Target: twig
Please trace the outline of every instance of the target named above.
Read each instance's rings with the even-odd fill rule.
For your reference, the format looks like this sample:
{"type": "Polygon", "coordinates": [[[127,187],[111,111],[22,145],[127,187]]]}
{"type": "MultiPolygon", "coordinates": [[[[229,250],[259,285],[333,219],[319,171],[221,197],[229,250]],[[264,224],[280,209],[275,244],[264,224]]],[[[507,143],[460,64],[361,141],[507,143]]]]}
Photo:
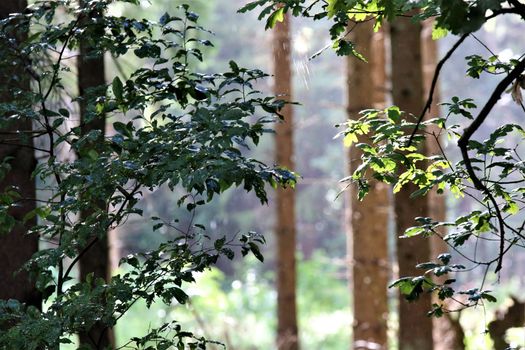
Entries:
{"type": "MultiPolygon", "coordinates": [[[[99,239],[98,235],[97,237],[92,238],[94,239],[86,246],[83,249],[72,261],[67,269],[64,274],[64,279],[67,278],[74,266],[82,257],[85,254],[90,250],[99,239]]],[[[127,195],[124,201],[112,220],[109,223],[106,228],[106,231],[117,221],[128,202],[133,198],[133,196],[140,187],[139,185],[136,185],[132,191],[127,195]]]]}
{"type": "Polygon", "coordinates": [[[490,191],[476,175],[468,154],[468,144],[470,139],[483,123],[501,96],[512,82],[518,78],[525,69],[525,57],[513,69],[497,86],[488,100],[478,115],[469,126],[465,129],[463,134],[458,141],[458,147],[460,148],[462,156],[467,172],[473,183],[476,189],[486,194],[490,201],[494,207],[496,216],[498,220],[500,232],[500,252],[496,269],[497,273],[502,267],[502,262],[505,251],[505,228],[503,218],[498,205],[494,197],[490,191]]]}
{"type": "MultiPolygon", "coordinates": [[[[70,40],[74,33],[81,16],[79,16],[70,29],[63,43],[63,45],[53,71],[53,75],[47,92],[43,94],[42,84],[40,80],[37,80],[39,93],[41,100],[42,114],[44,118],[45,126],[49,139],[49,159],[54,161],[55,156],[55,152],[54,150],[55,146],[53,133],[55,132],[49,121],[49,117],[46,113],[47,111],[46,102],[58,80],[59,71],[62,58],[70,40]]],[[[63,292],[62,288],[65,279],[64,272],[64,266],[63,259],[61,259],[58,265],[57,292],[57,296],[60,296],[63,292]]],[[[64,232],[65,214],[62,207],[60,210],[61,225],[59,237],[59,248],[62,244],[62,237],[64,232]]],[[[59,173],[53,165],[53,173],[58,187],[60,187],[62,180],[59,173]]],[[[60,197],[62,203],[65,199],[65,195],[63,192],[60,197]]]]}
{"type": "Polygon", "coordinates": [[[49,153],[51,152],[47,149],[45,149],[37,147],[31,145],[21,144],[23,143],[10,142],[0,141],[0,145],[13,146],[21,147],[25,148],[29,148],[33,150],[40,151],[45,153],[49,153]]]}
{"type": "Polygon", "coordinates": [[[524,18],[525,18],[525,5],[521,3],[517,0],[507,0],[507,2],[513,6],[517,12],[515,12],[524,18]]]}
{"type": "Polygon", "coordinates": [[[446,54],[439,62],[436,67],[432,81],[428,96],[427,101],[420,115],[412,133],[408,141],[408,147],[410,146],[416,133],[424,118],[427,111],[430,111],[433,100],[434,92],[437,85],[438,78],[442,68],[444,65],[456,50],[470,34],[464,34],[451,48],[446,54]]]}
{"type": "Polygon", "coordinates": [[[494,51],[489,48],[487,44],[486,44],[475,35],[473,34],[471,34],[474,39],[484,48],[493,56],[497,58],[498,62],[502,63],[501,62],[498,56],[494,51]]]}

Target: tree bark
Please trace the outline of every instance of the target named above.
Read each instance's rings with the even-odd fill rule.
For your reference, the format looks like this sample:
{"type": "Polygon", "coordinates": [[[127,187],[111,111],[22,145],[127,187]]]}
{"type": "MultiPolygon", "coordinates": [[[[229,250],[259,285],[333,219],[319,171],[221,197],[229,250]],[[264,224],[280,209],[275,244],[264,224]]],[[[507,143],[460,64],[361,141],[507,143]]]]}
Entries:
{"type": "MultiPolygon", "coordinates": [[[[392,77],[392,85],[393,101],[401,110],[418,115],[422,108],[423,94],[423,81],[421,51],[421,26],[411,22],[410,18],[400,17],[391,23],[392,77]]],[[[409,303],[401,297],[399,309],[399,348],[405,350],[433,350],[432,331],[432,319],[427,316],[427,312],[431,309],[431,301],[429,293],[424,293],[417,302],[409,303]]],[[[394,203],[396,219],[395,234],[400,237],[408,227],[416,226],[415,217],[426,217],[430,213],[427,197],[410,198],[410,194],[418,189],[414,186],[408,185],[394,195],[394,203]]],[[[421,275],[422,271],[415,268],[416,264],[429,261],[430,257],[430,240],[419,236],[408,239],[397,239],[397,252],[399,271],[399,276],[412,276],[421,275]]],[[[421,145],[420,151],[425,152],[425,145],[421,145]]]]}
{"type": "MultiPolygon", "coordinates": [[[[89,98],[89,90],[106,85],[105,72],[104,55],[96,53],[88,40],[84,40],[80,42],[80,51],[77,61],[78,79],[81,132],[84,136],[91,131],[96,130],[102,130],[102,138],[105,133],[105,118],[95,118],[88,121],[88,112],[94,101],[89,98]]],[[[88,274],[92,273],[94,278],[101,278],[107,281],[110,281],[109,238],[107,233],[100,235],[94,233],[92,239],[98,236],[98,240],[93,247],[87,251],[79,261],[80,280],[85,281],[88,274]]],[[[114,337],[113,330],[100,323],[96,323],[88,332],[79,334],[81,344],[88,344],[93,347],[99,349],[105,348],[109,346],[114,347],[114,337]]],[[[87,210],[80,213],[80,219],[83,220],[93,214],[93,210],[87,210]]],[[[100,13],[94,13],[90,15],[90,20],[104,15],[100,13]]],[[[102,202],[92,204],[104,209],[106,205],[102,202]]],[[[96,26],[93,26],[93,35],[96,35],[96,26]]],[[[80,2],[81,5],[87,3],[85,0],[80,2]]],[[[96,148],[96,141],[91,146],[96,148]]]]}
{"type": "MultiPolygon", "coordinates": [[[[0,235],[0,257],[2,264],[0,271],[0,299],[16,299],[26,304],[41,308],[41,296],[29,279],[28,273],[24,271],[17,273],[38,249],[39,238],[36,234],[28,235],[28,229],[36,224],[36,219],[30,219],[24,224],[20,223],[26,214],[34,209],[36,195],[35,182],[31,175],[36,166],[31,134],[32,124],[30,119],[22,117],[12,121],[1,131],[6,132],[0,135],[0,161],[8,157],[14,158],[9,162],[12,169],[0,183],[0,191],[13,186],[17,188],[21,196],[20,203],[9,212],[18,221],[12,230],[7,234],[0,235]],[[19,136],[23,134],[7,134],[11,132],[22,131],[26,131],[27,137],[19,136]]],[[[0,78],[6,89],[0,88],[0,101],[6,102],[13,101],[16,97],[6,90],[17,87],[22,91],[30,91],[29,79],[24,69],[24,63],[14,60],[10,68],[1,67],[0,72],[0,78]]],[[[18,0],[3,0],[0,4],[0,19],[8,18],[9,14],[22,12],[27,6],[26,1],[18,0]]],[[[10,33],[18,39],[23,39],[27,33],[10,33]]],[[[8,116],[0,116],[2,120],[8,116]]],[[[0,43],[0,47],[7,44],[0,43]]]]}
{"type": "MultiPolygon", "coordinates": [[[[277,346],[279,350],[299,350],[299,345],[296,309],[296,263],[295,259],[296,241],[295,216],[295,196],[293,190],[278,188],[277,193],[276,223],[277,251],[277,303],[278,325],[277,346]]],[[[283,22],[276,25],[274,29],[274,78],[275,82],[274,93],[281,96],[290,101],[292,94],[291,48],[290,35],[290,18],[287,13],[283,22]]],[[[276,125],[276,142],[275,155],[276,163],[289,169],[294,170],[293,153],[293,113],[291,105],[286,105],[281,112],[285,120],[276,125]]]]}
{"type": "Polygon", "coordinates": [[[525,304],[513,297],[512,298],[513,304],[505,310],[497,310],[496,312],[495,319],[488,324],[488,332],[494,343],[494,350],[501,350],[510,349],[510,344],[507,343],[505,337],[507,330],[514,327],[521,327],[525,326],[525,304]]]}
{"type": "MultiPolygon", "coordinates": [[[[370,184],[370,191],[363,201],[359,201],[355,192],[350,190],[350,209],[347,215],[348,230],[347,231],[348,253],[351,258],[350,266],[352,275],[350,288],[353,294],[353,349],[387,349],[387,331],[388,305],[387,290],[390,268],[388,260],[388,236],[389,204],[388,185],[373,180],[370,184]]],[[[383,32],[373,34],[373,22],[364,22],[357,25],[352,32],[350,39],[356,46],[358,51],[368,59],[369,63],[363,62],[352,56],[348,56],[348,76],[347,87],[349,120],[359,118],[358,112],[373,106],[379,107],[385,103],[385,57],[383,32]]],[[[361,163],[361,151],[353,145],[349,152],[349,170],[352,174],[361,163]]],[[[368,142],[363,139],[359,142],[368,142]]]]}
{"type": "MultiPolygon", "coordinates": [[[[450,314],[446,314],[442,317],[438,318],[433,318],[433,335],[435,350],[462,350],[465,348],[464,341],[464,334],[459,319],[459,314],[456,319],[450,314]]],[[[426,103],[433,78],[439,55],[437,42],[432,39],[432,33],[433,21],[427,21],[423,23],[422,38],[422,53],[424,88],[424,96],[423,103],[426,103]]],[[[429,203],[429,216],[435,220],[440,221],[446,221],[446,196],[438,193],[436,189],[432,189],[427,196],[429,203]]],[[[446,233],[443,227],[439,232],[440,236],[433,236],[430,238],[431,250],[431,256],[434,260],[439,255],[449,251],[448,246],[443,239],[446,233]]],[[[441,155],[439,132],[438,127],[432,127],[429,131],[426,144],[429,155],[441,155]]],[[[439,86],[436,86],[433,97],[433,102],[430,112],[424,117],[428,119],[441,115],[439,105],[441,98],[439,91],[439,86]]],[[[435,294],[432,301],[437,304],[442,303],[435,294]]],[[[446,278],[441,279],[443,282],[446,278]]]]}

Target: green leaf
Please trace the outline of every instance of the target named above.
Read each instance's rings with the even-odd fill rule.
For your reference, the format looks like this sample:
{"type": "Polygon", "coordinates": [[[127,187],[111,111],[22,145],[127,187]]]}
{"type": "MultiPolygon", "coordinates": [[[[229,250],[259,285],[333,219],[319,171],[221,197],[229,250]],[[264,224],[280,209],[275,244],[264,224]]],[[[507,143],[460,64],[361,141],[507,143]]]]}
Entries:
{"type": "Polygon", "coordinates": [[[284,20],[284,16],[285,12],[284,11],[284,7],[282,7],[272,13],[269,17],[266,24],[265,29],[269,29],[274,28],[278,21],[279,22],[283,22],[284,20]]]}
{"type": "Polygon", "coordinates": [[[226,241],[226,237],[222,237],[214,242],[214,248],[217,250],[221,250],[223,247],[226,241]]]}
{"type": "Polygon", "coordinates": [[[328,17],[330,18],[334,16],[338,9],[338,2],[341,0],[327,0],[327,5],[326,9],[328,17]]]}
{"type": "Polygon", "coordinates": [[[69,118],[70,114],[68,110],[64,108],[60,108],[58,111],[61,115],[67,118],[69,118]]]}
{"type": "Polygon", "coordinates": [[[443,264],[447,265],[450,262],[451,258],[451,254],[447,253],[444,253],[437,256],[438,260],[440,260],[443,264]]]}
{"type": "Polygon", "coordinates": [[[168,13],[164,13],[159,20],[159,22],[161,25],[165,25],[170,22],[170,18],[171,18],[169,14],[168,13]]]}
{"type": "Polygon", "coordinates": [[[250,2],[242,7],[236,12],[241,13],[245,13],[250,11],[254,9],[258,6],[262,6],[264,4],[268,2],[268,0],[257,0],[259,1],[254,1],[250,2]]]}
{"type": "Polygon", "coordinates": [[[177,287],[173,287],[171,290],[171,293],[174,298],[181,304],[185,304],[186,303],[188,299],[188,295],[181,289],[177,287]]]}
{"type": "Polygon", "coordinates": [[[437,304],[433,304],[432,308],[433,309],[426,314],[429,316],[441,317],[444,315],[444,311],[442,306],[437,304]]]}
{"type": "Polygon", "coordinates": [[[354,43],[350,41],[342,39],[341,39],[334,41],[334,42],[332,46],[338,56],[346,56],[351,55],[355,57],[364,62],[367,62],[366,58],[360,53],[356,50],[354,43]]]}
{"type": "Polygon", "coordinates": [[[399,108],[400,107],[394,106],[390,107],[386,110],[387,119],[388,118],[391,122],[395,123],[399,123],[399,122],[401,118],[401,112],[399,108]]]}
{"type": "Polygon", "coordinates": [[[259,261],[264,262],[264,257],[261,253],[258,245],[252,242],[250,242],[248,243],[250,250],[259,261]]]}
{"type": "Polygon", "coordinates": [[[438,40],[443,38],[447,36],[448,32],[448,30],[444,28],[438,27],[437,27],[435,23],[432,30],[432,39],[434,40],[438,40]]]}
{"type": "Polygon", "coordinates": [[[351,147],[352,144],[358,142],[358,139],[356,134],[351,132],[349,133],[348,133],[344,136],[343,143],[345,147],[351,147]]]}
{"type": "Polygon", "coordinates": [[[432,262],[427,262],[425,263],[421,263],[416,265],[416,268],[426,270],[433,269],[437,267],[439,267],[441,266],[437,264],[432,262]]]}
{"type": "Polygon", "coordinates": [[[417,236],[425,233],[426,231],[424,227],[419,226],[415,226],[410,228],[405,231],[404,235],[401,236],[401,238],[408,238],[417,236]]]}
{"type": "Polygon", "coordinates": [[[481,298],[493,303],[497,302],[497,298],[490,294],[489,295],[489,291],[485,291],[481,293],[481,298]]]}
{"type": "Polygon", "coordinates": [[[53,120],[52,127],[54,129],[56,129],[62,125],[64,121],[64,118],[55,118],[57,119],[53,120]]]}
{"type": "Polygon", "coordinates": [[[119,77],[118,76],[114,78],[112,84],[112,90],[114,95],[117,100],[118,101],[122,101],[123,97],[123,84],[119,77]]]}
{"type": "Polygon", "coordinates": [[[513,215],[517,214],[519,211],[519,207],[516,202],[512,201],[508,201],[504,209],[505,212],[510,214],[513,215]]]}

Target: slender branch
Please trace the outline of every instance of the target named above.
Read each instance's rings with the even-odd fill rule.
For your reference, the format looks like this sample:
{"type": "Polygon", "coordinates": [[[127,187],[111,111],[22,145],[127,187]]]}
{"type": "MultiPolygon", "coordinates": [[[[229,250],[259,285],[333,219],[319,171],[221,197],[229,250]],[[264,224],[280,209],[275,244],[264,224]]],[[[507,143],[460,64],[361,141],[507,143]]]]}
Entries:
{"type": "Polygon", "coordinates": [[[511,14],[519,15],[520,16],[524,18],[525,18],[525,10],[523,10],[513,7],[515,8],[502,8],[498,10],[494,10],[493,13],[485,18],[485,22],[496,17],[500,15],[511,14]]]}
{"type": "Polygon", "coordinates": [[[60,64],[62,60],[65,50],[67,47],[69,42],[73,35],[76,31],[78,25],[82,17],[82,14],[77,17],[77,18],[71,27],[64,41],[64,43],[54,68],[53,75],[51,80],[50,85],[46,93],[43,97],[43,101],[46,101],[49,96],[54,88],[58,78],[58,74],[60,69],[60,64]]]}
{"type": "Polygon", "coordinates": [[[82,256],[86,254],[89,249],[95,245],[99,239],[98,236],[96,237],[94,237],[92,241],[75,257],[67,269],[64,273],[64,280],[68,276],[75,264],[79,261],[82,256]]]}
{"type": "Polygon", "coordinates": [[[474,39],[484,48],[493,56],[497,58],[498,62],[502,63],[501,62],[497,54],[486,44],[475,35],[473,34],[471,34],[474,39]]]}
{"type": "MultiPolygon", "coordinates": [[[[49,159],[53,160],[55,156],[54,130],[49,120],[47,113],[46,102],[58,82],[60,67],[66,49],[71,39],[77,30],[78,25],[83,16],[82,12],[76,19],[71,26],[64,41],[58,57],[54,66],[53,73],[50,84],[45,93],[43,89],[41,80],[35,78],[37,82],[39,94],[41,99],[40,103],[44,120],[44,126],[49,139],[49,159]]],[[[66,280],[67,274],[64,274],[64,262],[62,258],[58,265],[57,291],[57,295],[61,295],[64,281],[66,280]]],[[[66,215],[62,207],[60,210],[61,225],[58,246],[61,247],[62,243],[62,239],[66,219],[66,215]]],[[[62,180],[60,174],[53,165],[53,173],[58,187],[60,187],[62,180]]],[[[60,197],[62,203],[65,199],[65,195],[63,192],[60,197]]],[[[68,274],[70,270],[68,269],[68,274]]]]}
{"type": "Polygon", "coordinates": [[[416,125],[413,130],[411,135],[408,141],[408,146],[410,146],[416,133],[424,118],[427,111],[430,111],[433,100],[434,93],[441,70],[445,63],[449,60],[452,55],[463,42],[470,34],[463,34],[458,40],[438,63],[435,70],[428,96],[427,101],[419,117],[416,125]]]}
{"type": "Polygon", "coordinates": [[[455,171],[455,169],[453,165],[449,159],[448,158],[441,144],[439,134],[437,136],[433,130],[431,134],[433,136],[438,147],[444,159],[445,160],[452,171],[455,171]]]}
{"type": "Polygon", "coordinates": [[[23,143],[10,142],[0,141],[0,145],[13,146],[15,146],[25,148],[29,148],[33,150],[40,151],[45,153],[49,153],[51,152],[47,149],[45,149],[37,147],[31,145],[21,144],[23,143]]]}
{"type": "MultiPolygon", "coordinates": [[[[352,22],[353,25],[348,27],[346,32],[334,41],[340,41],[347,37],[356,27],[359,23],[357,22],[352,22]]],[[[330,43],[314,53],[307,59],[310,61],[321,55],[321,54],[333,45],[334,44],[330,43]]]]}
{"type": "Polygon", "coordinates": [[[10,131],[0,130],[0,135],[11,135],[30,134],[34,134],[36,135],[31,137],[34,137],[41,136],[47,133],[47,131],[45,130],[22,130],[10,131]]]}
{"type": "Polygon", "coordinates": [[[522,4],[520,1],[516,0],[508,0],[506,1],[514,7],[516,11],[516,14],[518,14],[524,18],[525,20],[525,4],[522,4]]]}
{"type": "MultiPolygon", "coordinates": [[[[119,186],[119,191],[123,191],[127,193],[127,195],[125,195],[125,199],[113,218],[109,223],[105,229],[106,231],[115,223],[130,200],[134,198],[133,195],[137,192],[141,185],[136,185],[133,190],[129,193],[119,186]]],[[[75,265],[97,242],[99,239],[97,235],[88,245],[84,247],[80,253],[75,257],[68,267],[64,274],[64,279],[68,276],[75,265]]]]}
{"type": "Polygon", "coordinates": [[[496,200],[490,191],[476,175],[468,154],[468,144],[470,139],[483,123],[505,91],[522,73],[525,69],[525,58],[523,58],[505,78],[501,80],[484,106],[478,115],[470,125],[465,129],[463,134],[458,141],[458,146],[460,149],[466,170],[476,189],[482,192],[487,196],[494,207],[495,213],[498,220],[500,232],[500,252],[496,269],[497,273],[502,267],[502,262],[505,251],[505,231],[504,220],[496,200]]]}
{"type": "Polygon", "coordinates": [[[483,123],[490,112],[501,96],[512,82],[520,76],[525,69],[525,59],[522,59],[506,77],[499,83],[495,89],[487,102],[476,118],[474,120],[464,131],[464,133],[458,141],[458,147],[466,146],[468,142],[472,136],[478,129],[483,123]]]}

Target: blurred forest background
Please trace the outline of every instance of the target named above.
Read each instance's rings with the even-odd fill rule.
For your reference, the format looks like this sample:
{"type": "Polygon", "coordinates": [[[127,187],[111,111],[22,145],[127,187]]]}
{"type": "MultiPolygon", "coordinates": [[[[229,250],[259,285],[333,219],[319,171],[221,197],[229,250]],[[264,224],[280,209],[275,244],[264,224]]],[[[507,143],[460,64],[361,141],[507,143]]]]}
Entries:
{"type": "MultiPolygon", "coordinates": [[[[302,176],[296,187],[296,214],[298,274],[297,297],[302,347],[306,349],[341,349],[348,347],[351,324],[350,303],[346,272],[346,246],[344,208],[344,196],[336,197],[343,187],[338,182],[345,174],[344,148],[340,140],[333,139],[338,130],[333,126],[345,120],[345,60],[326,48],[330,41],[324,23],[309,23],[294,19],[293,26],[292,63],[294,91],[293,101],[298,101],[301,105],[294,107],[295,118],[294,122],[295,170],[302,176]],[[326,50],[312,62],[308,57],[322,48],[326,50]]],[[[170,310],[159,304],[147,312],[144,304],[128,315],[123,327],[116,330],[117,338],[128,339],[134,333],[160,324],[171,318],[182,322],[192,329],[197,329],[209,339],[222,339],[230,349],[270,349],[275,347],[276,318],[275,243],[273,232],[275,225],[275,200],[271,196],[268,206],[261,206],[259,202],[242,191],[233,189],[223,194],[197,213],[194,222],[202,224],[218,235],[234,236],[240,232],[253,231],[263,233],[268,242],[263,251],[265,258],[264,265],[252,257],[232,261],[221,259],[214,270],[203,274],[195,286],[188,309],[177,307],[170,310]]],[[[212,71],[224,69],[231,58],[244,67],[259,68],[268,73],[272,73],[272,31],[265,31],[255,12],[244,14],[236,12],[246,1],[212,1],[196,0],[191,3],[192,9],[200,15],[200,23],[214,32],[212,39],[215,47],[209,49],[205,69],[212,71]]],[[[111,234],[113,261],[118,261],[118,257],[140,249],[151,249],[167,237],[160,237],[157,242],[148,223],[138,225],[130,221],[111,234]]],[[[145,216],[176,217],[182,221],[191,219],[185,210],[178,209],[175,203],[178,197],[167,191],[159,190],[148,195],[144,202],[145,216]]],[[[275,163],[273,137],[267,136],[256,149],[256,158],[270,164],[275,163]]],[[[156,19],[173,6],[173,1],[142,2],[148,18],[156,19]]],[[[266,79],[259,88],[265,91],[272,91],[272,79],[266,79]]],[[[119,62],[123,70],[134,62],[119,62]]]]}
{"type": "MultiPolygon", "coordinates": [[[[348,198],[337,194],[345,187],[337,181],[345,176],[347,166],[344,148],[340,139],[333,139],[338,130],[334,126],[346,119],[346,58],[338,57],[331,49],[327,29],[329,24],[322,21],[314,22],[294,17],[291,24],[292,45],[293,99],[301,104],[294,107],[294,150],[295,170],[301,177],[296,188],[297,270],[297,307],[300,342],[303,349],[344,349],[349,347],[352,318],[351,297],[348,286],[345,212],[348,198]]],[[[260,206],[257,200],[239,190],[225,193],[204,209],[199,210],[194,220],[222,234],[231,235],[250,230],[264,233],[268,241],[263,253],[266,259],[264,265],[254,259],[230,262],[225,259],[220,261],[217,268],[202,275],[187,308],[178,306],[170,310],[159,304],[148,311],[139,304],[116,331],[117,339],[127,339],[140,329],[157,326],[167,319],[175,319],[211,338],[223,339],[231,350],[274,348],[276,327],[275,252],[275,201],[271,198],[269,206],[260,206]]],[[[248,67],[257,67],[272,73],[272,31],[264,31],[256,12],[241,14],[236,12],[246,1],[215,1],[193,0],[191,5],[201,16],[201,22],[214,32],[214,48],[210,48],[205,64],[225,68],[231,58],[248,67]]],[[[500,283],[497,289],[499,303],[490,305],[486,310],[467,310],[459,317],[466,336],[466,349],[490,349],[491,341],[484,328],[495,316],[496,310],[509,306],[511,296],[520,296],[525,282],[525,253],[508,260],[509,267],[498,282],[493,274],[490,283],[500,283]]],[[[478,41],[469,38],[468,43],[458,51],[444,69],[441,80],[442,102],[469,91],[471,98],[483,100],[499,80],[484,76],[479,84],[472,84],[463,78],[467,66],[464,56],[475,53],[487,54],[486,48],[478,41]]],[[[525,43],[520,38],[525,30],[523,22],[491,21],[478,35],[478,39],[499,55],[510,56],[525,49],[525,43]]],[[[111,234],[113,261],[130,252],[156,246],[158,242],[149,225],[130,222],[111,234]]],[[[169,217],[177,208],[174,202],[177,198],[168,191],[159,190],[146,196],[143,207],[150,216],[169,217]]],[[[142,1],[143,13],[154,20],[170,9],[173,1],[142,1]]],[[[475,204],[466,198],[447,197],[447,210],[455,215],[472,210],[475,204]]],[[[256,151],[258,159],[272,164],[274,153],[272,139],[267,137],[256,151]]],[[[513,345],[525,347],[525,329],[515,328],[508,333],[513,345]]],[[[518,110],[508,94],[497,108],[505,109],[505,115],[518,115],[518,110]]],[[[460,274],[459,280],[466,285],[482,278],[482,270],[460,274]]],[[[396,348],[395,336],[396,314],[392,312],[389,320],[391,348],[396,348]]],[[[441,56],[451,46],[455,39],[451,36],[438,41],[441,56]]],[[[390,255],[393,262],[394,227],[389,224],[390,255]]],[[[396,290],[390,290],[390,308],[395,311],[396,290]]],[[[123,74],[132,62],[120,61],[123,74]]],[[[271,92],[271,81],[267,80],[263,90],[271,92]]],[[[491,130],[498,120],[488,121],[487,129],[491,130]]],[[[182,211],[174,216],[183,220],[186,213],[182,211]]],[[[389,279],[394,279],[395,267],[389,279]]]]}
{"type": "MultiPolygon", "coordinates": [[[[295,189],[295,224],[297,235],[296,257],[297,261],[297,310],[299,343],[303,349],[349,349],[351,341],[353,314],[351,289],[349,285],[352,262],[348,257],[347,241],[349,196],[340,192],[347,186],[338,181],[348,175],[347,149],[341,140],[333,138],[340,130],[334,127],[347,119],[347,59],[355,59],[337,56],[331,48],[327,21],[312,22],[301,18],[293,18],[290,22],[293,85],[294,117],[293,121],[294,169],[301,177],[295,189]]],[[[115,328],[117,346],[137,334],[141,334],[170,320],[177,320],[182,326],[210,339],[219,339],[231,350],[274,349],[277,330],[276,251],[275,227],[276,223],[275,194],[271,195],[268,206],[261,206],[256,198],[238,190],[229,190],[214,199],[212,203],[197,210],[194,217],[175,203],[180,196],[161,188],[152,192],[145,191],[142,206],[144,217],[178,218],[182,225],[202,224],[216,234],[234,238],[240,232],[255,231],[265,235],[267,243],[263,251],[265,262],[261,263],[251,256],[246,259],[220,260],[215,268],[199,275],[197,283],[188,287],[190,303],[168,307],[163,304],[154,304],[148,309],[144,303],[137,303],[115,328]]],[[[232,58],[244,67],[259,68],[269,73],[274,71],[273,59],[274,31],[264,29],[264,23],[257,20],[257,11],[240,14],[236,11],[247,1],[241,0],[214,1],[190,0],[192,9],[200,15],[199,23],[213,31],[213,47],[207,48],[207,57],[199,69],[210,72],[225,69],[232,58]]],[[[506,19],[490,21],[477,35],[478,40],[470,37],[445,67],[440,82],[442,102],[469,92],[469,97],[481,100],[494,89],[499,79],[485,76],[476,85],[464,79],[467,64],[464,57],[478,52],[486,56],[488,48],[502,57],[510,57],[525,50],[525,27],[522,22],[506,19]]],[[[488,324],[512,304],[513,296],[520,300],[525,282],[525,252],[508,258],[506,269],[499,277],[491,272],[486,277],[489,285],[493,284],[499,301],[484,308],[468,309],[457,316],[465,337],[465,350],[493,349],[492,339],[485,331],[488,324]]],[[[149,222],[130,220],[110,233],[111,259],[115,273],[119,271],[118,262],[120,258],[134,252],[152,249],[171,235],[164,227],[153,232],[149,222]]],[[[166,12],[174,12],[178,3],[171,0],[142,0],[140,8],[120,5],[112,7],[112,14],[133,17],[144,16],[155,21],[166,12]]],[[[388,291],[389,349],[397,349],[397,289],[388,291]]],[[[125,78],[137,63],[130,59],[105,56],[107,71],[125,78]]],[[[449,196],[446,200],[447,214],[455,216],[472,211],[476,204],[472,199],[449,196]]],[[[391,218],[388,227],[389,281],[396,279],[395,239],[397,235],[391,218]]],[[[257,159],[273,165],[275,151],[272,137],[266,137],[254,151],[257,159]]],[[[512,328],[506,335],[507,342],[516,348],[525,347],[525,328],[512,328]]],[[[519,110],[508,95],[497,106],[505,116],[514,116],[519,124],[519,110]]],[[[458,280],[465,288],[485,277],[480,269],[459,274],[458,280]]],[[[441,57],[457,38],[450,36],[437,41],[441,57]]],[[[273,81],[266,79],[259,88],[267,93],[272,91],[273,81]]],[[[484,126],[491,131],[500,121],[490,119],[484,126]]],[[[383,87],[388,92],[392,87],[388,84],[383,87]]],[[[389,208],[389,216],[393,218],[393,209],[389,208]]],[[[476,251],[480,256],[490,252],[476,251]]]]}

